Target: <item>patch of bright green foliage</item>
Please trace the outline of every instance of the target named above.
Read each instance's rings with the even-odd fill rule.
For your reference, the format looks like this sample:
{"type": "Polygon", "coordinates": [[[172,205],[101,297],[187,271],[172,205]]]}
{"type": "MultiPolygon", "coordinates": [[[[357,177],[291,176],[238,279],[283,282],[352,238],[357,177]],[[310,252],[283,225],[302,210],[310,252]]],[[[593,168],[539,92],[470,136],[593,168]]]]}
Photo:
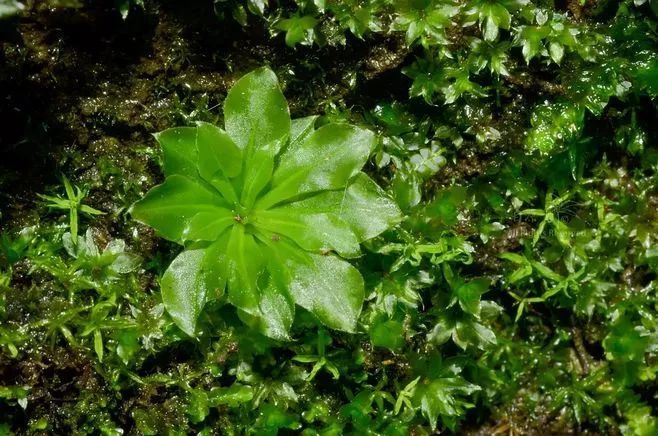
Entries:
{"type": "Polygon", "coordinates": [[[343,259],[360,256],[359,243],[377,236],[402,219],[398,208],[370,178],[360,170],[367,160],[375,143],[374,133],[351,125],[330,123],[314,130],[316,116],[290,120],[288,106],[272,71],[264,67],[245,75],[230,90],[224,104],[225,131],[211,124],[199,122],[196,127],[173,128],[155,135],[163,148],[166,181],[152,190],[131,209],[133,217],[152,226],[166,238],[187,245],[187,249],[174,260],[163,276],[161,283],[165,307],[185,333],[193,335],[198,316],[208,301],[220,298],[226,286],[228,302],[240,309],[241,317],[271,338],[286,339],[294,318],[294,304],[304,307],[329,327],[351,332],[355,330],[364,297],[363,281],[358,271],[343,259]]]}
{"type": "MultiPolygon", "coordinates": [[[[279,88],[268,69],[257,70],[258,86],[234,86],[223,110],[225,133],[213,124],[195,123],[158,134],[167,180],[145,197],[178,208],[196,194],[212,199],[211,229],[194,233],[190,206],[158,223],[145,206],[143,220],[186,249],[168,245],[119,212],[138,198],[112,198],[112,211],[84,196],[101,186],[66,187],[67,197],[41,204],[29,226],[13,226],[0,238],[0,432],[98,433],[303,434],[463,434],[474,428],[483,433],[585,433],[653,435],[658,431],[655,397],[658,351],[658,250],[658,131],[658,39],[655,1],[572,1],[569,10],[549,1],[299,1],[282,4],[251,1],[217,2],[214,9],[230,11],[240,24],[269,28],[280,51],[376,42],[380,38],[400,38],[411,54],[389,73],[410,87],[410,98],[381,98],[371,107],[326,103],[324,117],[289,120],[279,88]],[[372,217],[347,222],[350,231],[340,232],[342,246],[326,238],[309,240],[318,225],[295,234],[243,222],[253,214],[225,214],[227,198],[266,198],[297,131],[314,138],[328,126],[363,135],[369,143],[336,193],[347,194],[367,171],[371,194],[387,204],[391,219],[364,238],[352,226],[373,223],[372,217]],[[283,244],[293,248],[284,259],[329,258],[355,273],[347,294],[356,294],[345,322],[288,298],[275,318],[263,319],[268,296],[242,302],[240,292],[266,288],[272,272],[263,262],[277,258],[230,247],[215,228],[215,221],[227,223],[224,233],[266,249],[283,244]],[[251,118],[245,102],[229,107],[236,89],[276,95],[271,114],[251,118]],[[249,271],[207,275],[218,265],[238,267],[240,261],[203,262],[214,243],[217,257],[249,252],[249,271]],[[272,172],[270,180],[240,176],[254,160],[245,149],[282,149],[261,159],[272,172]],[[241,134],[240,120],[261,119],[280,115],[284,129],[254,129],[274,142],[241,134]],[[200,146],[224,145],[222,160],[200,160],[200,146]],[[106,215],[81,214],[76,244],[73,213],[96,205],[106,215]],[[379,185],[396,201],[406,218],[397,225],[397,215],[379,185]],[[186,306],[179,299],[200,289],[207,291],[186,306]],[[262,194],[243,188],[260,180],[262,194]],[[208,286],[207,277],[227,278],[227,293],[224,280],[208,286]],[[197,141],[204,134],[216,136],[217,141],[197,141]]],[[[317,167],[326,154],[318,154],[299,168],[317,167]]],[[[282,280],[275,296],[285,296],[291,282],[282,280]]],[[[284,217],[294,222],[304,215],[292,210],[284,217]]],[[[142,173],[126,182],[140,188],[142,173]]],[[[92,183],[83,177],[71,177],[80,186],[92,183]]],[[[285,68],[273,66],[281,78],[285,68]]]]}
{"type": "Polygon", "coordinates": [[[2,0],[0,3],[0,20],[17,15],[24,7],[24,5],[16,0],[2,0]]]}

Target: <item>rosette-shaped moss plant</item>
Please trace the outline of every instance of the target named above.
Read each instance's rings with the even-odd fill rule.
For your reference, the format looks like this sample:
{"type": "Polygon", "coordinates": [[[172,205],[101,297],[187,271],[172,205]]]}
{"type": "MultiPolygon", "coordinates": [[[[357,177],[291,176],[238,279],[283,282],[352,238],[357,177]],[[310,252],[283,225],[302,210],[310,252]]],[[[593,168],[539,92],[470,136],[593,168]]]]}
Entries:
{"type": "Polygon", "coordinates": [[[164,305],[179,327],[193,336],[198,315],[210,299],[223,298],[238,309],[242,319],[270,337],[286,339],[293,320],[296,304],[308,310],[327,326],[344,331],[354,331],[364,298],[364,283],[359,271],[346,260],[360,256],[360,242],[376,236],[400,220],[400,210],[362,170],[375,144],[373,132],[349,124],[326,124],[315,130],[316,116],[291,120],[287,104],[274,73],[265,67],[243,76],[230,90],[224,104],[225,130],[208,123],[165,130],[155,136],[163,148],[165,181],[152,189],[131,208],[134,218],[156,229],[163,237],[181,244],[186,248],[171,264],[160,281],[164,305]]]}

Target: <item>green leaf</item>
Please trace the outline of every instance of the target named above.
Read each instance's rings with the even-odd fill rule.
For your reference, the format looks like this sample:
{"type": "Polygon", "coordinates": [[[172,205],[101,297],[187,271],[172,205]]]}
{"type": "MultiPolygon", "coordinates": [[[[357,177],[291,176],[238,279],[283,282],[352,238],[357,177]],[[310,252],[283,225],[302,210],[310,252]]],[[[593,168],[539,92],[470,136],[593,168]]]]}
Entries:
{"type": "Polygon", "coordinates": [[[473,21],[477,20],[483,28],[483,36],[486,41],[493,41],[497,39],[500,28],[509,29],[511,24],[511,15],[506,6],[517,6],[508,2],[493,0],[479,1],[481,0],[473,0],[468,3],[469,8],[466,13],[473,21]]]}
{"type": "Polygon", "coordinates": [[[215,406],[225,405],[231,407],[238,407],[240,404],[250,402],[254,395],[252,386],[247,386],[236,383],[227,388],[222,387],[220,388],[213,388],[209,394],[209,400],[212,405],[215,406]]]}
{"type": "Polygon", "coordinates": [[[360,241],[371,239],[397,224],[403,219],[399,208],[377,184],[364,173],[359,173],[350,184],[341,201],[338,215],[351,226],[360,241]]]}
{"type": "Polygon", "coordinates": [[[254,434],[273,435],[284,433],[277,430],[282,429],[299,430],[302,425],[296,419],[296,415],[286,412],[282,407],[264,403],[259,409],[259,416],[256,421],[254,434]]]}
{"type": "MultiPolygon", "coordinates": [[[[263,246],[265,260],[268,274],[267,285],[263,287],[260,297],[259,309],[250,313],[240,312],[241,319],[268,337],[279,340],[290,340],[288,333],[294,319],[295,311],[294,302],[288,291],[288,285],[290,281],[290,274],[281,257],[281,253],[272,247],[273,242],[269,241],[270,245],[263,246]]],[[[276,244],[280,247],[286,244],[282,241],[276,244]]]]}
{"type": "Polygon", "coordinates": [[[546,215],[545,211],[541,209],[525,209],[521,211],[520,210],[519,215],[524,215],[537,216],[542,217],[546,215]]]}
{"type": "Polygon", "coordinates": [[[2,0],[0,3],[0,20],[2,20],[13,16],[17,14],[24,9],[24,5],[16,0],[2,0]]]}
{"type": "Polygon", "coordinates": [[[179,175],[172,175],[166,179],[164,183],[153,188],[144,198],[133,205],[131,211],[132,217],[154,228],[163,236],[168,239],[177,242],[182,241],[191,219],[198,213],[207,212],[215,213],[222,216],[226,213],[227,204],[219,194],[198,181],[179,175]]]}
{"type": "Polygon", "coordinates": [[[256,148],[272,148],[275,153],[281,145],[281,141],[290,134],[290,118],[288,105],[280,88],[275,74],[269,69],[264,67],[247,74],[238,80],[230,90],[224,103],[225,125],[226,131],[241,150],[247,148],[248,144],[253,143],[256,148]]]}
{"type": "Polygon", "coordinates": [[[539,262],[533,261],[532,266],[540,275],[552,281],[559,282],[563,280],[563,277],[556,273],[546,266],[539,262]]]}
{"type": "Polygon", "coordinates": [[[204,391],[200,389],[195,389],[190,392],[189,401],[187,409],[187,412],[190,417],[190,421],[193,423],[199,423],[203,421],[209,413],[209,401],[208,394],[204,391]]]}
{"type": "Polygon", "coordinates": [[[447,44],[447,40],[444,29],[449,28],[453,23],[451,18],[459,12],[459,7],[452,1],[441,2],[427,1],[406,1],[402,2],[396,2],[396,8],[400,8],[399,15],[393,24],[394,30],[406,31],[406,42],[410,47],[419,37],[423,46],[427,48],[430,45],[443,44],[447,44]]]}
{"type": "Polygon", "coordinates": [[[158,415],[151,413],[153,412],[142,408],[136,408],[132,410],[131,415],[135,422],[136,429],[142,434],[149,436],[157,435],[159,432],[159,424],[158,415]]]}
{"type": "Polygon", "coordinates": [[[437,173],[440,169],[446,163],[446,159],[443,155],[443,150],[439,147],[435,145],[428,148],[423,148],[419,150],[417,154],[415,154],[409,159],[412,166],[412,170],[422,177],[429,177],[437,173]]]}
{"type": "Polygon", "coordinates": [[[210,301],[221,297],[225,290],[228,279],[227,264],[227,249],[231,234],[231,231],[226,231],[221,237],[205,249],[205,255],[202,261],[201,267],[204,272],[204,279],[207,290],[206,300],[210,301]]]}
{"type": "Polygon", "coordinates": [[[488,279],[480,278],[469,281],[459,286],[456,293],[462,310],[478,317],[480,313],[480,296],[487,291],[490,283],[488,279]]]}
{"type": "Polygon", "coordinates": [[[124,364],[128,365],[133,360],[135,355],[143,349],[139,341],[139,336],[136,329],[126,329],[121,332],[118,337],[116,350],[117,354],[121,359],[124,364]]]}
{"type": "Polygon", "coordinates": [[[304,213],[299,209],[284,206],[267,211],[263,211],[256,215],[257,226],[278,234],[283,235],[291,239],[303,249],[321,254],[330,251],[335,251],[343,257],[356,257],[360,254],[359,242],[348,224],[332,213],[304,213]]]}
{"type": "Polygon", "coordinates": [[[571,247],[571,235],[572,233],[567,224],[566,224],[558,219],[553,220],[553,225],[555,229],[555,235],[561,245],[565,247],[571,247]]]}
{"type": "Polygon", "coordinates": [[[293,47],[299,43],[303,43],[309,45],[313,42],[313,29],[318,22],[317,19],[310,15],[303,15],[305,16],[296,15],[292,16],[292,17],[280,20],[276,23],[275,28],[286,32],[285,39],[286,45],[293,47]]]}
{"type": "Polygon", "coordinates": [[[480,323],[470,319],[457,322],[452,337],[456,344],[463,349],[467,349],[468,345],[473,344],[479,348],[484,350],[496,344],[497,340],[495,334],[491,329],[480,323]]]}
{"type": "Polygon", "coordinates": [[[162,148],[163,152],[163,165],[164,173],[166,177],[177,174],[193,178],[198,177],[197,162],[197,150],[196,146],[197,128],[191,127],[175,127],[155,134],[154,136],[162,148]]]}
{"type": "Polygon", "coordinates": [[[262,149],[254,149],[250,154],[245,163],[245,173],[240,201],[243,206],[248,209],[252,207],[258,195],[268,183],[270,181],[274,167],[274,156],[266,150],[262,149]]]}
{"type": "Polygon", "coordinates": [[[290,287],[290,292],[295,302],[312,313],[325,325],[331,328],[354,333],[364,298],[364,282],[359,272],[349,263],[334,256],[310,255],[311,264],[302,264],[292,261],[288,264],[293,278],[290,287]]]}
{"type": "Polygon", "coordinates": [[[324,190],[344,188],[350,179],[357,174],[366,162],[375,144],[375,137],[372,132],[354,126],[343,124],[328,124],[310,134],[305,141],[293,144],[284,151],[280,157],[280,163],[272,178],[272,191],[264,198],[260,207],[267,208],[273,205],[301,194],[324,190]]]}
{"type": "Polygon", "coordinates": [[[497,38],[498,34],[498,26],[492,17],[488,17],[485,22],[484,30],[483,34],[485,41],[493,41],[497,38]]]}
{"type": "Polygon", "coordinates": [[[216,241],[229,227],[235,223],[235,216],[231,210],[223,208],[218,208],[210,212],[199,212],[191,218],[183,230],[182,235],[183,240],[190,241],[216,241]]]}
{"type": "Polygon", "coordinates": [[[103,342],[102,333],[100,329],[96,329],[94,332],[94,349],[99,360],[100,361],[102,362],[104,353],[104,347],[103,342]]]}
{"type": "Polygon", "coordinates": [[[522,46],[522,53],[527,64],[532,60],[532,59],[538,55],[544,50],[543,39],[548,37],[550,33],[550,28],[547,26],[520,26],[519,30],[515,39],[516,43],[522,46]]]}
{"type": "Polygon", "coordinates": [[[560,44],[555,42],[551,42],[549,45],[549,50],[550,56],[553,61],[558,64],[560,63],[563,57],[564,53],[564,46],[560,44]]]}
{"type": "Polygon", "coordinates": [[[490,6],[489,12],[489,16],[494,22],[498,27],[508,30],[511,24],[511,14],[503,4],[497,3],[490,6]]]}
{"type": "Polygon", "coordinates": [[[206,302],[207,288],[204,274],[203,263],[205,250],[201,249],[183,251],[178,255],[167,269],[160,282],[163,302],[165,307],[178,327],[190,336],[194,336],[198,316],[206,302]]]}
{"type": "Polygon", "coordinates": [[[372,344],[376,346],[390,348],[388,349],[395,350],[401,348],[405,342],[405,336],[404,327],[401,322],[394,320],[381,320],[372,324],[370,331],[370,336],[372,344]]]}
{"type": "Polygon", "coordinates": [[[294,303],[284,284],[281,284],[274,280],[270,280],[269,284],[263,291],[261,295],[260,308],[260,319],[259,328],[263,334],[275,339],[284,340],[290,339],[288,332],[292,325],[294,319],[295,311],[294,303]]]}
{"type": "Polygon", "coordinates": [[[293,119],[291,123],[290,144],[295,144],[292,146],[297,146],[301,142],[305,141],[308,136],[314,131],[314,125],[319,116],[308,116],[308,117],[293,119]]]}
{"type": "Polygon", "coordinates": [[[473,407],[473,404],[467,401],[466,397],[481,389],[479,386],[469,383],[460,377],[448,377],[423,382],[418,384],[415,390],[414,397],[415,402],[420,405],[420,409],[429,422],[434,431],[436,428],[438,418],[448,419],[449,423],[451,417],[461,416],[465,409],[473,407]]]}
{"type": "Polygon", "coordinates": [[[393,178],[391,187],[394,197],[398,203],[405,211],[419,204],[421,200],[422,193],[421,192],[421,179],[415,172],[410,174],[402,171],[398,171],[393,178]]]}
{"type": "MultiPolygon", "coordinates": [[[[132,6],[138,6],[142,8],[144,7],[144,0],[115,0],[114,2],[121,15],[122,19],[126,20],[129,14],[130,10],[132,6]]],[[[82,3],[78,0],[64,0],[66,5],[75,5],[72,7],[82,7],[82,3]]]]}
{"type": "Polygon", "coordinates": [[[603,341],[603,346],[608,360],[618,360],[619,362],[642,361],[645,357],[646,350],[649,345],[649,338],[642,335],[634,325],[627,318],[620,318],[612,327],[610,331],[603,341]]]}
{"type": "Polygon", "coordinates": [[[399,223],[402,219],[401,212],[393,200],[389,198],[381,188],[364,173],[359,173],[345,190],[323,192],[319,194],[297,202],[289,203],[288,208],[310,213],[337,213],[340,218],[349,225],[360,242],[370,239],[399,223]]]}
{"type": "Polygon", "coordinates": [[[530,264],[525,264],[510,274],[508,278],[509,282],[513,284],[521,280],[526,277],[532,276],[532,268],[530,264]]]}
{"type": "Polygon", "coordinates": [[[526,141],[528,149],[532,151],[536,150],[545,154],[551,152],[555,149],[562,147],[565,143],[578,138],[584,125],[585,109],[579,105],[568,103],[556,103],[552,104],[544,104],[537,107],[531,117],[532,128],[528,134],[526,141]]]}
{"type": "Polygon", "coordinates": [[[528,264],[529,262],[525,257],[516,253],[508,252],[504,252],[499,255],[500,258],[511,261],[512,262],[519,265],[528,264]]]}
{"type": "Polygon", "coordinates": [[[262,280],[265,273],[262,269],[264,262],[262,249],[251,234],[247,233],[244,226],[238,224],[232,228],[227,248],[227,264],[228,296],[230,303],[254,316],[259,316],[259,304],[262,291],[262,280]]]}
{"type": "Polygon", "coordinates": [[[234,177],[241,173],[242,167],[242,156],[241,151],[234,143],[227,133],[215,125],[203,122],[197,122],[196,135],[195,141],[198,154],[198,160],[197,165],[200,176],[209,182],[213,180],[216,174],[220,172],[227,177],[234,177]]]}

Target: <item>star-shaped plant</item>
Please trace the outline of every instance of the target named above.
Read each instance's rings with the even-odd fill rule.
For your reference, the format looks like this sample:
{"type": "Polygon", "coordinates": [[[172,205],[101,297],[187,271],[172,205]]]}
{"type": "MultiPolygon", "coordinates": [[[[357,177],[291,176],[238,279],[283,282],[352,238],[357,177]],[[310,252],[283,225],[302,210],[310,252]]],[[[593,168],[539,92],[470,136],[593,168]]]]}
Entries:
{"type": "Polygon", "coordinates": [[[230,90],[224,104],[225,130],[206,123],[166,130],[156,135],[164,154],[165,182],[153,188],[131,208],[134,218],[155,228],[162,236],[185,246],[185,250],[172,262],[161,281],[162,298],[166,308],[180,328],[194,336],[198,316],[209,299],[224,298],[238,309],[243,320],[273,338],[286,339],[293,320],[296,304],[308,310],[327,326],[349,332],[354,331],[364,298],[364,283],[361,275],[345,258],[354,258],[360,255],[360,242],[376,236],[401,220],[399,209],[367,175],[360,171],[373,149],[375,138],[372,132],[347,124],[327,124],[315,130],[315,116],[291,120],[287,103],[273,72],[265,67],[243,76],[230,90]]]}

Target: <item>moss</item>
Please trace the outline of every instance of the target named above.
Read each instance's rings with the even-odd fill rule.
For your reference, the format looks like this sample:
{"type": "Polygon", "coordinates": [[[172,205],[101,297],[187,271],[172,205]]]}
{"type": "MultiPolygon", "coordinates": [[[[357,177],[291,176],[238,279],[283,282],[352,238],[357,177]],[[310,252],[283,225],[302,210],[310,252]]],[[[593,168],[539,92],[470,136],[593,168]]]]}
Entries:
{"type": "Polygon", "coordinates": [[[438,431],[471,434],[495,433],[653,434],[655,428],[656,318],[655,314],[657,187],[655,64],[655,2],[543,1],[511,12],[513,25],[498,32],[508,74],[493,71],[471,44],[484,36],[480,25],[467,25],[461,13],[446,31],[446,42],[406,45],[404,31],[392,31],[399,5],[386,2],[329,2],[323,12],[309,2],[269,2],[262,13],[238,0],[215,5],[211,0],[187,2],[147,0],[122,19],[112,0],[88,0],[78,5],[27,0],[23,14],[0,24],[0,120],[0,388],[0,433],[35,434],[101,433],[154,434],[169,432],[272,434],[276,432],[426,434],[432,432],[423,401],[411,395],[405,404],[404,389],[417,379],[422,387],[449,377],[458,387],[476,383],[482,389],[465,397],[444,396],[445,404],[475,405],[456,416],[442,409],[438,431]],[[281,79],[294,117],[322,112],[327,119],[357,123],[377,131],[381,139],[368,171],[380,184],[418,195],[421,203],[406,210],[410,218],[397,229],[367,244],[368,254],[358,261],[369,290],[358,335],[325,332],[307,312],[298,314],[291,343],[272,342],[243,327],[235,310],[216,303],[203,314],[203,334],[192,340],[176,329],[161,305],[158,280],[178,249],[128,217],[127,208],[162,178],[153,132],[202,120],[220,124],[226,90],[247,71],[268,63],[281,79]],[[100,251],[121,238],[124,252],[142,258],[133,271],[111,274],[99,259],[77,259],[64,244],[69,218],[64,212],[47,209],[36,194],[62,194],[61,174],[90,191],[83,202],[106,213],[98,217],[80,216],[81,235],[88,229],[100,251]],[[579,30],[576,46],[565,41],[559,64],[545,39],[532,59],[524,58],[519,26],[539,26],[542,19],[579,30]],[[297,13],[318,17],[317,38],[311,46],[286,47],[283,35],[271,36],[277,19],[297,13]],[[446,263],[459,280],[487,279],[492,285],[478,300],[482,314],[478,320],[460,308],[446,275],[446,263]],[[417,59],[430,60],[440,73],[428,100],[408,96],[413,81],[401,72],[417,59]],[[314,355],[323,347],[326,358],[340,369],[338,382],[322,370],[310,384],[306,379],[313,364],[297,362],[292,357],[314,355]],[[392,349],[372,344],[368,334],[388,325],[404,326],[404,338],[392,349]],[[463,73],[487,95],[465,92],[448,104],[443,89],[455,84],[455,71],[463,73]],[[552,128],[565,109],[578,112],[571,141],[552,128]],[[341,14],[340,7],[369,7],[378,24],[358,27],[351,19],[369,15],[341,14]],[[509,252],[532,261],[529,275],[511,283],[521,266],[501,257],[509,252]],[[453,320],[470,326],[465,338],[437,339],[453,320]],[[417,165],[424,149],[442,157],[436,171],[417,165]],[[551,146],[542,154],[527,149],[529,132],[551,146]],[[569,197],[554,209],[556,219],[542,225],[551,199],[569,197]],[[481,345],[490,330],[499,341],[492,348],[481,345]],[[245,388],[228,399],[219,395],[232,386],[245,388]],[[464,196],[442,195],[453,186],[464,188],[464,196]],[[32,227],[28,243],[21,244],[19,231],[32,227]],[[247,15],[243,25],[231,17],[236,10],[247,15]],[[557,238],[560,223],[568,228],[566,240],[557,238]],[[566,279],[561,283],[537,264],[566,279]]]}

